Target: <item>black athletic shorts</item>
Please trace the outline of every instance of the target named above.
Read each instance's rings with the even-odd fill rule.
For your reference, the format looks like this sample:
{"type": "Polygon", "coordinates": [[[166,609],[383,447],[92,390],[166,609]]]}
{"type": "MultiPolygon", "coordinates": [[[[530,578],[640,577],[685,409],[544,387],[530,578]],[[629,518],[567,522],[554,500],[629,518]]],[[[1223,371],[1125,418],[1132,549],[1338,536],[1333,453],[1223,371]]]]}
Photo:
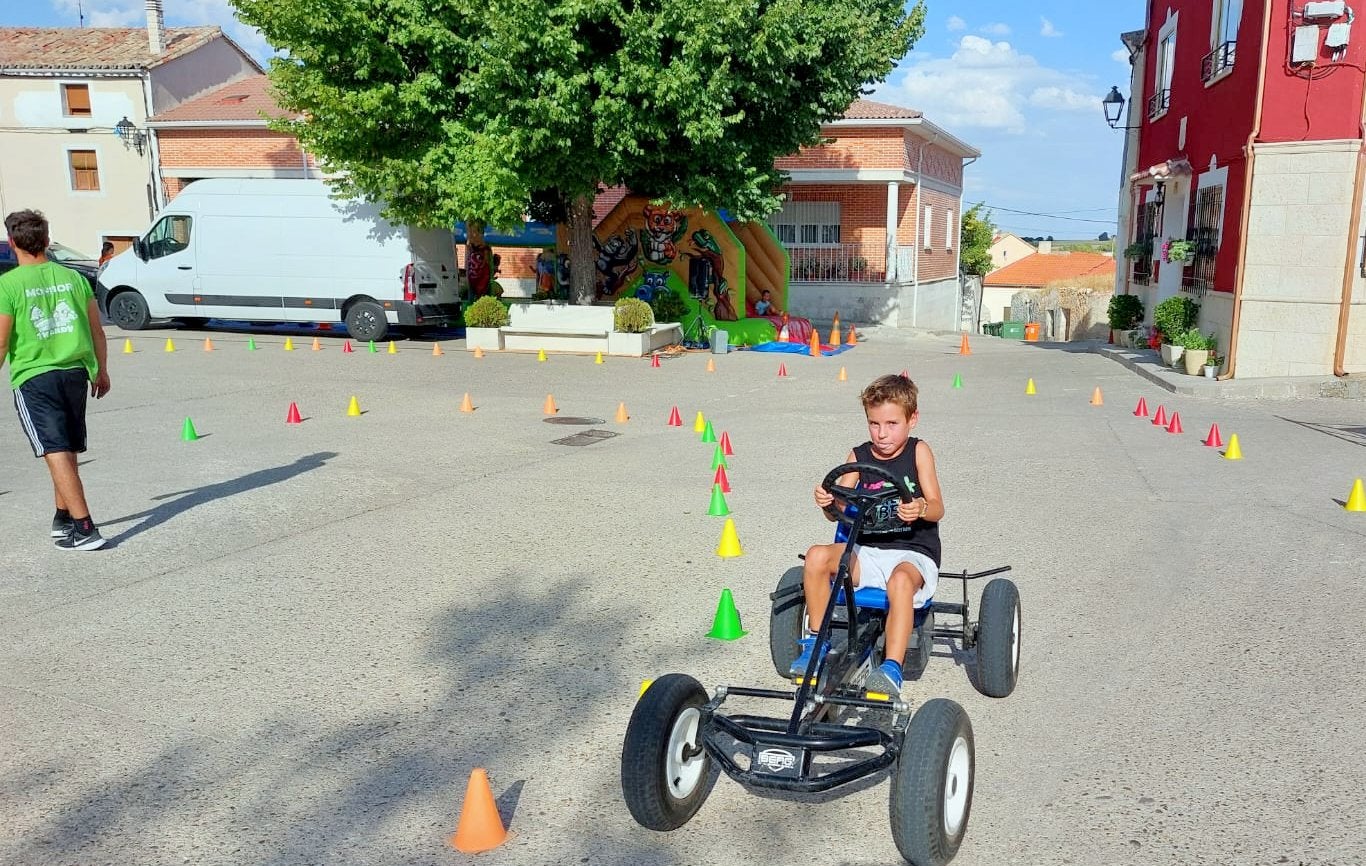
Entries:
{"type": "Polygon", "coordinates": [[[85,453],[87,436],[85,413],[89,384],[88,371],[83,367],[45,372],[29,379],[13,392],[15,405],[22,427],[37,457],[56,452],[85,453]]]}

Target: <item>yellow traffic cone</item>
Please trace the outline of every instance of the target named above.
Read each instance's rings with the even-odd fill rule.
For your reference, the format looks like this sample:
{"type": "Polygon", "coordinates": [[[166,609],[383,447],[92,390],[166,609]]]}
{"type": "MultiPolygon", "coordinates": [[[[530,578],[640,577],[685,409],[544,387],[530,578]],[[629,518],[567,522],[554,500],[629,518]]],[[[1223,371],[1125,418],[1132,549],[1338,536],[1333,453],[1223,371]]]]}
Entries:
{"type": "Polygon", "coordinates": [[[1354,483],[1348,498],[1344,506],[1345,510],[1352,512],[1366,512],[1366,486],[1363,486],[1363,478],[1357,478],[1354,483]]]}
{"type": "Polygon", "coordinates": [[[398,352],[395,342],[391,340],[388,344],[387,354],[397,354],[398,352]]]}
{"type": "Polygon", "coordinates": [[[741,556],[743,552],[733,519],[727,518],[724,524],[720,541],[715,554],[722,558],[732,558],[741,556]]]}
{"type": "Polygon", "coordinates": [[[292,342],[292,338],[287,337],[284,343],[284,351],[294,351],[294,347],[292,342]]]}
{"type": "Polygon", "coordinates": [[[545,352],[542,348],[542,350],[538,350],[537,361],[540,362],[544,362],[548,359],[545,352]]]}
{"type": "Polygon", "coordinates": [[[1027,384],[1025,392],[1026,395],[1036,395],[1036,387],[1033,379],[1029,377],[1027,384]]]}
{"type": "Polygon", "coordinates": [[[702,412],[698,410],[694,424],[694,432],[701,434],[706,428],[706,421],[702,412]]]}
{"type": "Polygon", "coordinates": [[[347,414],[348,417],[359,417],[362,413],[356,397],[352,396],[348,405],[347,414]]]}
{"type": "Polygon", "coordinates": [[[459,411],[466,413],[471,413],[475,411],[475,407],[473,406],[470,394],[466,391],[459,411]]]}
{"type": "Polygon", "coordinates": [[[653,683],[654,679],[644,679],[641,683],[638,695],[638,700],[640,699],[653,683]]]}
{"type": "Polygon", "coordinates": [[[126,338],[124,344],[123,350],[122,350],[124,354],[131,354],[135,352],[132,345],[131,340],[126,338]]]}
{"type": "Polygon", "coordinates": [[[1229,440],[1228,445],[1223,457],[1228,460],[1242,460],[1243,456],[1241,450],[1238,435],[1234,433],[1229,440]]]}
{"type": "Polygon", "coordinates": [[[844,382],[848,380],[846,369],[842,366],[839,371],[838,377],[838,381],[844,382]]]}
{"type": "Polygon", "coordinates": [[[602,365],[604,362],[603,356],[601,351],[596,353],[594,361],[595,365],[602,365]]]}
{"type": "Polygon", "coordinates": [[[175,352],[175,347],[172,338],[167,338],[164,349],[165,352],[175,352]]]}

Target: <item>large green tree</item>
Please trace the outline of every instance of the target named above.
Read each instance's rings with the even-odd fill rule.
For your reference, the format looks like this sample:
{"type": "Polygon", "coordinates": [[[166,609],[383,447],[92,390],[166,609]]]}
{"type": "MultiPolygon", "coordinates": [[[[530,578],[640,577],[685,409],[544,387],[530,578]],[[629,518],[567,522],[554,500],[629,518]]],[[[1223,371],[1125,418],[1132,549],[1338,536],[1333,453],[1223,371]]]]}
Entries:
{"type": "Polygon", "coordinates": [[[984,203],[978,203],[963,213],[960,221],[961,233],[960,247],[961,267],[966,274],[985,275],[993,269],[990,250],[996,231],[991,212],[985,209],[984,203]]]}
{"type": "Polygon", "coordinates": [[[341,176],[345,192],[384,202],[393,219],[440,227],[461,219],[511,227],[528,214],[569,223],[574,293],[579,301],[592,297],[592,202],[600,188],[619,184],[681,207],[729,208],[739,218],[759,217],[778,207],[775,159],[818,141],[821,123],[838,118],[866,86],[883,79],[923,32],[923,0],[908,10],[901,0],[358,0],[232,0],[244,21],[259,28],[282,55],[271,62],[271,76],[283,106],[303,119],[279,124],[341,176]]]}

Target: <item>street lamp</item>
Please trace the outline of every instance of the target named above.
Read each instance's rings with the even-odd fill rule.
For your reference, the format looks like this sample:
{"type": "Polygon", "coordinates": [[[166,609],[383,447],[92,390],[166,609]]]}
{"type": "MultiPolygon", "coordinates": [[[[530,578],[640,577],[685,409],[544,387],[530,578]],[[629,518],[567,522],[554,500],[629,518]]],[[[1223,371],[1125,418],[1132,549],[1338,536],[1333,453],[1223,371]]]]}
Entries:
{"type": "Polygon", "coordinates": [[[1111,91],[1102,99],[1102,105],[1107,123],[1112,129],[1132,129],[1138,126],[1118,125],[1123,113],[1126,100],[1120,93],[1117,86],[1112,86],[1111,91]]]}
{"type": "Polygon", "coordinates": [[[146,136],[142,131],[138,129],[124,116],[114,127],[114,133],[123,141],[125,148],[132,148],[136,150],[139,156],[143,155],[146,136]]]}

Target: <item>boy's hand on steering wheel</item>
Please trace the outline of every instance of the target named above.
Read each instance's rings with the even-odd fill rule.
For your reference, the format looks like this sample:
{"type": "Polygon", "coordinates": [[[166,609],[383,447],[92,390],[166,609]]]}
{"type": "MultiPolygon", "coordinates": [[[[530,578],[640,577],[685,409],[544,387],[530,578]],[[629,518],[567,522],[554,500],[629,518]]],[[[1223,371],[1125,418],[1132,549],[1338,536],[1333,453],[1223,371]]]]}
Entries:
{"type": "Polygon", "coordinates": [[[823,485],[817,484],[814,490],[814,499],[819,508],[825,509],[833,503],[834,499],[833,495],[822,486],[823,485]]]}
{"type": "Polygon", "coordinates": [[[903,502],[897,505],[897,514],[898,518],[907,523],[911,523],[918,519],[922,518],[928,510],[928,501],[923,498],[917,498],[909,502],[903,502]]]}

